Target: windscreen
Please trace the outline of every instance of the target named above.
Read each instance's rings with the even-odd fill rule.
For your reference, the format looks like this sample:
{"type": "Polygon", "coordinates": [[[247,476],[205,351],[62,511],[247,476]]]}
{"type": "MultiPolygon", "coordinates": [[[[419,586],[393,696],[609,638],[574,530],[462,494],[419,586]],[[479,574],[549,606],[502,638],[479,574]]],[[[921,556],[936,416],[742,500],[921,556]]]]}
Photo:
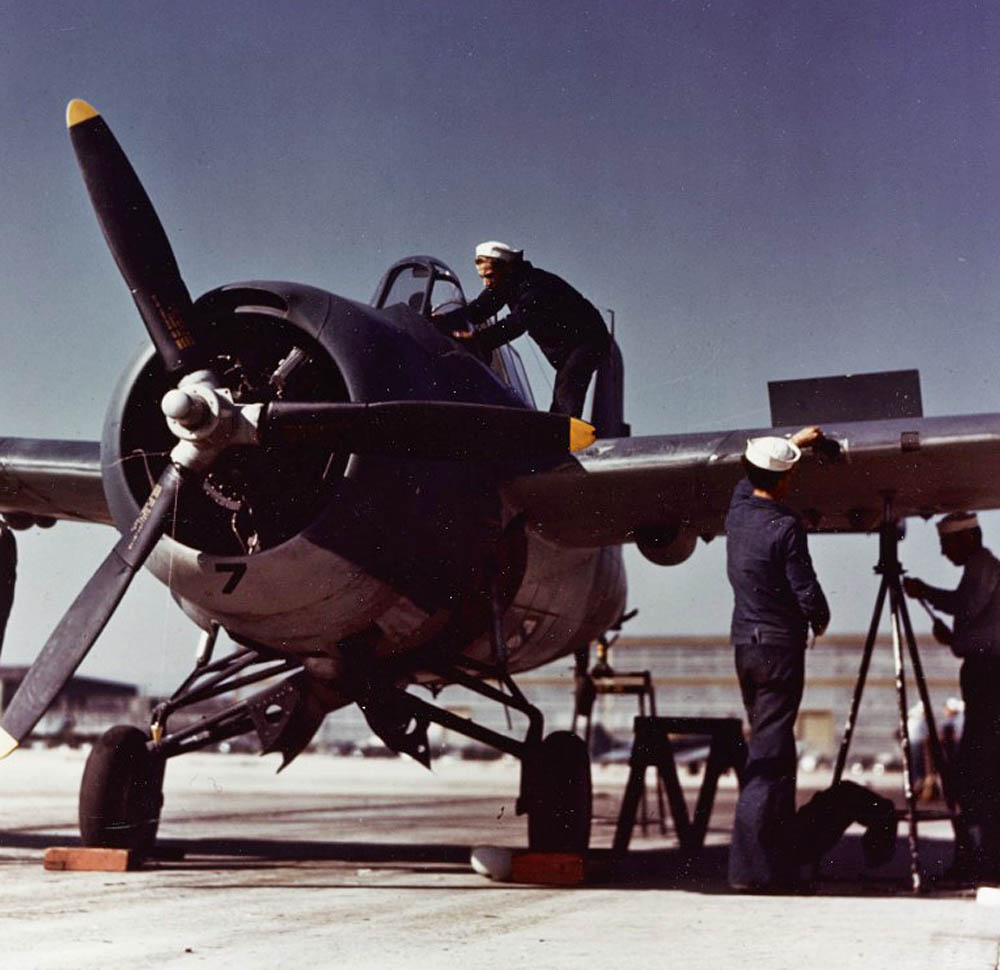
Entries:
{"type": "Polygon", "coordinates": [[[417,265],[403,266],[395,275],[389,288],[380,303],[381,306],[389,306],[401,303],[405,303],[419,312],[423,309],[423,300],[427,287],[429,272],[428,267],[417,265]]]}

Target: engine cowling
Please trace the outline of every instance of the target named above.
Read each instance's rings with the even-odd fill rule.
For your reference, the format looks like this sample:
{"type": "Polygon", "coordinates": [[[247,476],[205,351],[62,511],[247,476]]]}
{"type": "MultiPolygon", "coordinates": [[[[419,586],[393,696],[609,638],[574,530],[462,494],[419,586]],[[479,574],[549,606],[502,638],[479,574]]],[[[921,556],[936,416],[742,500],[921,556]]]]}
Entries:
{"type": "MultiPolygon", "coordinates": [[[[350,456],[314,446],[232,449],[205,477],[200,489],[190,489],[183,495],[170,534],[186,545],[214,555],[239,555],[275,547],[305,529],[323,509],[331,483],[342,473],[350,456]]],[[[244,287],[215,292],[210,303],[199,301],[199,311],[212,320],[212,357],[209,365],[240,404],[269,400],[274,394],[271,378],[295,346],[307,348],[309,360],[290,377],[294,399],[308,401],[348,401],[351,397],[345,374],[322,343],[322,330],[329,313],[327,294],[302,287],[284,299],[269,289],[244,287]]],[[[173,384],[151,349],[143,353],[125,375],[110,407],[102,444],[103,477],[110,510],[120,528],[133,519],[163,467],[176,440],[166,425],[159,405],[163,395],[173,384]]]]}

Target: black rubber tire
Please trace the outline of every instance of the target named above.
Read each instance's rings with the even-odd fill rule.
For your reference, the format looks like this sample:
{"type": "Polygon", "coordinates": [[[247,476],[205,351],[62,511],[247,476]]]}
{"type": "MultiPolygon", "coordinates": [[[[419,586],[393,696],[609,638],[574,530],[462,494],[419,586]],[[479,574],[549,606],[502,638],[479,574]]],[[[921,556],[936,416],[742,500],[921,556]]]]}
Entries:
{"type": "Polygon", "coordinates": [[[133,726],[118,725],[105,732],[94,745],[84,768],[79,797],[79,827],[84,846],[109,847],[131,849],[143,855],[149,852],[155,841],[161,810],[164,760],[153,756],[146,747],[148,735],[133,726]]]}
{"type": "Polygon", "coordinates": [[[548,852],[585,852],[589,844],[592,815],[592,787],[589,755],[585,741],[570,731],[556,731],[547,736],[532,759],[529,778],[528,842],[531,849],[548,852]]]}

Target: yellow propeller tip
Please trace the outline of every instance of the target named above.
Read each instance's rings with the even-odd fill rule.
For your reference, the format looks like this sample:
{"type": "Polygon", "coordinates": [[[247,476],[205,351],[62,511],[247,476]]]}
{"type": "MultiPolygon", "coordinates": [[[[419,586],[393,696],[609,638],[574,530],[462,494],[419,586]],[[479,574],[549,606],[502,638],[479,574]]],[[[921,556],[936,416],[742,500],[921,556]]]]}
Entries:
{"type": "Polygon", "coordinates": [[[0,759],[7,757],[10,754],[19,746],[19,742],[7,732],[0,728],[0,759]]]}
{"type": "Polygon", "coordinates": [[[576,418],[570,418],[570,451],[577,451],[588,447],[593,444],[596,439],[596,432],[594,427],[588,423],[576,418]]]}
{"type": "Polygon", "coordinates": [[[67,127],[72,127],[77,124],[98,116],[97,110],[87,102],[81,99],[73,99],[67,104],[66,117],[67,127]]]}

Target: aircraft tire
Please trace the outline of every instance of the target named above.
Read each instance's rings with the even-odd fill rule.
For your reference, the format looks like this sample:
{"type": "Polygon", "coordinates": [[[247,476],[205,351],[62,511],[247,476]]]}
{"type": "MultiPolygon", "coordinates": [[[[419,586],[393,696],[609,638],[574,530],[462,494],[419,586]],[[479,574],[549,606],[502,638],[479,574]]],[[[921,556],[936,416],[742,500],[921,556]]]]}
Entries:
{"type": "Polygon", "coordinates": [[[592,813],[592,787],[589,755],[585,741],[571,731],[555,731],[545,738],[533,761],[531,771],[531,806],[528,812],[528,843],[532,850],[550,852],[585,852],[589,844],[592,813]]]}
{"type": "Polygon", "coordinates": [[[87,760],[82,777],[79,800],[79,826],[83,845],[88,846],[132,849],[142,855],[151,849],[155,841],[162,804],[162,786],[165,761],[152,755],[146,747],[148,736],[136,727],[119,725],[109,729],[96,741],[87,760]]]}

